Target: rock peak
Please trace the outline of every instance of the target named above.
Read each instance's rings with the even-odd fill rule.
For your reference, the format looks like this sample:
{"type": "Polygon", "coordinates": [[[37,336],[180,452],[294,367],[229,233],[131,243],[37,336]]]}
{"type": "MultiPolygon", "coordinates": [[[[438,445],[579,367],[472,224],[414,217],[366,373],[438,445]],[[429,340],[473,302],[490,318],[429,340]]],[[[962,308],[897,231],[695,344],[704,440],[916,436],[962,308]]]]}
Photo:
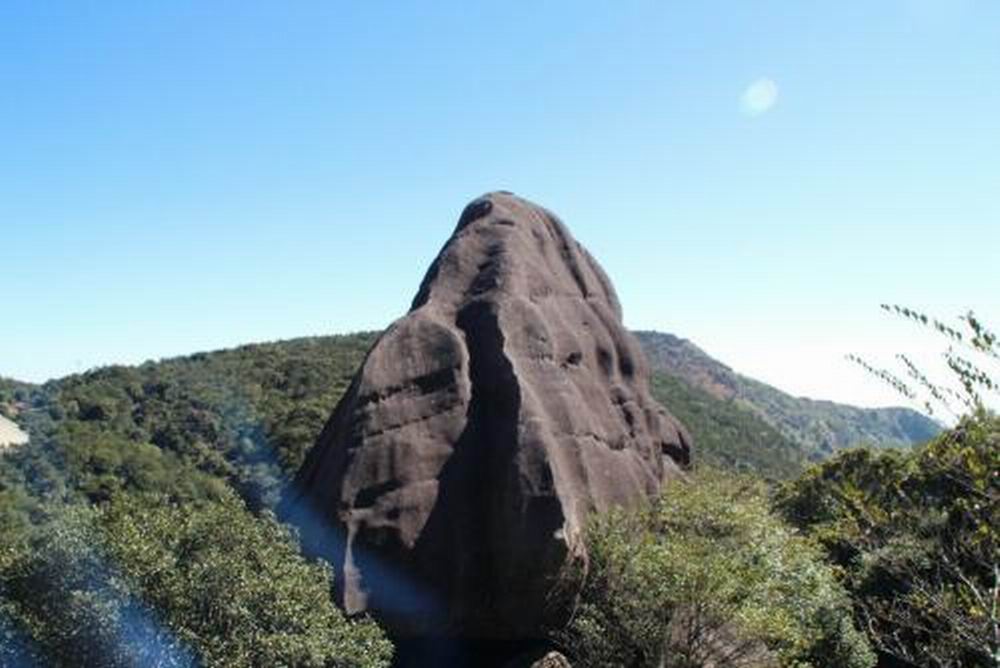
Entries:
{"type": "Polygon", "coordinates": [[[557,577],[572,563],[586,563],[581,533],[588,514],[618,505],[630,506],[652,496],[689,461],[690,440],[679,423],[650,397],[645,358],[635,339],[623,328],[620,303],[604,271],[553,213],[510,193],[494,191],[466,206],[452,235],[426,273],[408,314],[391,325],[374,345],[299,472],[289,508],[292,521],[301,525],[304,545],[333,563],[339,600],[348,612],[372,611],[397,636],[435,635],[503,639],[530,637],[567,614],[566,603],[552,604],[557,577]]]}
{"type": "Polygon", "coordinates": [[[525,296],[535,301],[551,297],[575,297],[600,300],[621,320],[621,308],[616,294],[605,273],[556,216],[544,208],[504,191],[487,194],[474,200],[464,208],[454,232],[426,274],[411,309],[416,311],[434,296],[450,304],[460,303],[469,297],[492,292],[498,299],[507,296],[525,296]]]}

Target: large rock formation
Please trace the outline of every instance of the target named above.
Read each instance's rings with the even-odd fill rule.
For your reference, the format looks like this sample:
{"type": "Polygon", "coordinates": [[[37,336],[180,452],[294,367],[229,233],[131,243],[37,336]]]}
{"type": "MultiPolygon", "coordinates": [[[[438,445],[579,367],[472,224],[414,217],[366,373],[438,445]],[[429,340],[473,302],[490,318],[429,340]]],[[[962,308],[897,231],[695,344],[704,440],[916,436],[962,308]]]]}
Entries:
{"type": "Polygon", "coordinates": [[[386,330],[373,347],[300,470],[288,512],[301,529],[304,546],[330,560],[336,572],[337,594],[348,613],[371,611],[398,636],[454,636],[494,639],[529,637],[567,612],[551,594],[557,577],[573,560],[582,559],[581,529],[589,513],[616,505],[630,505],[654,494],[689,461],[689,440],[682,428],[648,393],[646,364],[636,340],[623,328],[620,304],[605,273],[552,213],[508,193],[492,193],[469,204],[455,231],[427,272],[409,313],[386,330]]]}

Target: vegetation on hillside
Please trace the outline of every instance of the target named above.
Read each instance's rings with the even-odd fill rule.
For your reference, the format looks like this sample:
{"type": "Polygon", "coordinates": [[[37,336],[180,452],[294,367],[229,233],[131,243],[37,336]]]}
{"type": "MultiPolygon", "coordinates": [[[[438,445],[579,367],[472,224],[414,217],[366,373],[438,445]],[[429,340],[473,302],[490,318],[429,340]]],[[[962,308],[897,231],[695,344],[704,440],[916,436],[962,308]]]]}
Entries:
{"type": "Polygon", "coordinates": [[[690,342],[671,335],[657,332],[636,332],[655,370],[667,373],[705,391],[719,400],[735,404],[756,414],[800,447],[806,457],[817,461],[838,450],[864,443],[881,447],[900,447],[923,443],[941,432],[940,425],[916,411],[906,408],[865,409],[836,403],[792,396],[766,384],[737,373],[708,355],[690,342]]]}
{"type": "MultiPolygon", "coordinates": [[[[906,370],[903,376],[859,362],[910,399],[917,397],[913,384],[948,410],[956,404],[966,412],[956,426],[915,450],[847,449],[782,485],[772,497],[756,483],[701,471],[692,485],[672,485],[652,508],[595,517],[587,533],[590,561],[581,606],[567,629],[555,634],[586,665],[653,666],[872,665],[877,657],[883,666],[997,667],[1000,656],[1000,417],[988,411],[983,396],[1000,391],[995,368],[1000,356],[996,337],[971,313],[962,318],[966,332],[902,307],[883,307],[920,324],[933,327],[950,341],[944,358],[956,381],[954,388],[929,378],[905,354],[899,357],[906,370]]],[[[694,369],[706,394],[724,402],[728,382],[754,383],[703,365],[694,369]]],[[[695,425],[700,417],[685,401],[675,399],[670,408],[695,425]]],[[[708,458],[720,444],[727,455],[725,434],[708,430],[708,458]]],[[[731,403],[739,403],[739,387],[729,387],[731,403]]],[[[717,406],[700,396],[701,406],[717,412],[717,406]]],[[[774,395],[782,412],[790,398],[774,395]]],[[[662,378],[656,383],[661,393],[672,387],[662,378]]]]}
{"type": "Polygon", "coordinates": [[[376,625],[368,621],[348,622],[330,598],[331,574],[328,565],[306,563],[288,531],[270,516],[254,517],[231,493],[216,501],[177,503],[157,495],[117,495],[104,504],[49,507],[36,528],[5,532],[0,551],[0,665],[226,667],[230,666],[387,667],[393,650],[376,625]]]}
{"type": "Polygon", "coordinates": [[[43,496],[81,495],[98,502],[118,490],[158,491],[189,499],[209,492],[212,479],[229,483],[255,508],[276,506],[285,480],[294,474],[376,335],[364,333],[248,346],[131,367],[109,367],[56,380],[24,394],[19,420],[31,433],[33,443],[0,463],[0,489],[28,485],[43,496]]]}
{"type": "Polygon", "coordinates": [[[3,383],[4,397],[33,438],[29,444],[3,452],[0,464],[0,665],[327,666],[388,666],[392,648],[373,622],[347,622],[333,604],[329,566],[305,562],[290,534],[265,510],[277,501],[286,476],[297,467],[374,337],[362,334],[245,347],[129,368],[101,369],[37,386],[3,383]]]}
{"type": "MultiPolygon", "coordinates": [[[[38,386],[0,379],[0,408],[31,433],[31,442],[0,457],[0,665],[195,665],[386,666],[392,649],[374,623],[346,621],[331,603],[329,567],[303,560],[293,538],[270,513],[377,334],[368,333],[246,346],[133,367],[109,367],[38,386]]],[[[730,665],[869,666],[871,645],[885,661],[946,667],[995,665],[998,641],[997,511],[1000,434],[999,420],[980,407],[955,428],[915,451],[851,450],[800,475],[807,451],[761,411],[668,374],[654,373],[652,391],[694,434],[697,465],[692,484],[673,485],[652,507],[595,519],[587,536],[591,554],[582,603],[568,628],[552,632],[581,665],[672,666],[730,665]],[[784,480],[773,507],[760,480],[784,480]]],[[[903,430],[911,437],[927,425],[920,422],[903,430]]],[[[851,428],[885,433],[885,424],[851,428]]],[[[980,324],[979,342],[995,342],[980,324]]]]}
{"type": "Polygon", "coordinates": [[[755,413],[737,403],[721,400],[701,389],[690,385],[679,378],[656,371],[651,378],[651,389],[655,398],[661,402],[684,424],[693,436],[696,448],[694,461],[697,467],[703,464],[727,470],[755,473],[769,479],[784,479],[802,472],[806,459],[799,444],[789,439],[755,413]]]}
{"type": "Polygon", "coordinates": [[[0,415],[12,419],[17,418],[22,407],[29,404],[39,390],[38,386],[0,376],[0,415]]]}
{"type": "Polygon", "coordinates": [[[930,412],[936,408],[961,417],[956,426],[918,450],[907,452],[848,451],[814,468],[781,489],[776,505],[786,518],[822,545],[852,597],[856,617],[889,665],[913,665],[946,668],[1000,666],[1000,417],[986,408],[985,397],[1000,390],[997,373],[998,338],[970,311],[958,329],[905,307],[883,305],[883,309],[941,333],[948,343],[944,356],[953,381],[929,377],[906,353],[897,356],[905,369],[902,375],[853,359],[911,400],[920,399],[930,412]]]}
{"type": "Polygon", "coordinates": [[[889,408],[867,409],[824,401],[793,397],[753,379],[741,378],[741,401],[758,411],[784,433],[808,445],[812,460],[822,459],[839,450],[864,444],[880,447],[907,447],[923,443],[940,433],[941,426],[920,413],[907,408],[889,408]]]}
{"type": "Polygon", "coordinates": [[[1000,430],[1000,418],[983,413],[965,418],[959,425],[915,452],[859,450],[848,451],[814,468],[781,490],[777,505],[787,519],[821,544],[851,595],[858,624],[868,630],[874,645],[885,655],[918,666],[955,667],[996,666],[1000,660],[1000,430]]]}
{"type": "Polygon", "coordinates": [[[685,484],[669,485],[654,506],[630,512],[618,511],[594,519],[587,532],[589,564],[580,605],[568,626],[553,635],[573,656],[574,666],[601,668],[693,668],[715,666],[834,666],[852,668],[872,667],[875,659],[864,637],[852,624],[850,601],[813,543],[799,536],[770,511],[765,486],[751,478],[704,471],[685,484]]]}
{"type": "MultiPolygon", "coordinates": [[[[220,483],[234,487],[253,508],[276,508],[285,482],[293,475],[377,334],[363,333],[346,336],[319,337],[248,346],[129,367],[107,367],[36,386],[11,382],[0,385],[18,407],[18,421],[32,433],[32,444],[0,462],[0,492],[29,485],[46,498],[82,497],[99,502],[122,490],[155,491],[183,499],[217,496],[220,483]]],[[[691,429],[698,447],[696,457],[723,467],[756,472],[776,480],[796,473],[802,459],[791,441],[739,404],[723,402],[670,376],[655,374],[652,390],[691,429]]]]}

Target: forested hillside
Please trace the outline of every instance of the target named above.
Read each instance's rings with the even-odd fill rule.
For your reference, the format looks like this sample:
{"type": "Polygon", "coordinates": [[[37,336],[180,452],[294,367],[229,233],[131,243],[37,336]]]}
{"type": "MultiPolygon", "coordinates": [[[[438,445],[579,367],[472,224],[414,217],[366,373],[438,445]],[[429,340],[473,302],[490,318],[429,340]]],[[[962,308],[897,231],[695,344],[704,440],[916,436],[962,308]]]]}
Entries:
{"type": "Polygon", "coordinates": [[[734,402],[721,400],[675,376],[661,372],[655,372],[652,377],[652,392],[691,432],[695,441],[695,465],[708,465],[734,471],[753,472],[773,480],[797,475],[808,461],[800,444],[787,437],[754,412],[734,402]]]}
{"type": "Polygon", "coordinates": [[[251,346],[130,367],[108,367],[37,386],[4,383],[5,398],[32,440],[0,456],[0,666],[216,666],[269,665],[386,667],[393,647],[370,619],[348,621],[333,603],[329,565],[306,562],[293,535],[267,510],[277,502],[285,476],[295,469],[374,337],[362,334],[251,346]]]}
{"type": "MultiPolygon", "coordinates": [[[[330,657],[355,657],[344,665],[383,666],[390,650],[379,630],[369,624],[346,624],[329,597],[329,572],[303,564],[292,539],[268,515],[377,335],[364,333],[250,345],[129,367],[107,367],[37,385],[8,381],[0,384],[1,405],[31,436],[31,442],[0,455],[0,529],[6,541],[0,552],[0,663],[71,665],[79,658],[114,667],[152,661],[187,667],[200,655],[207,665],[238,665],[240,656],[254,655],[255,666],[297,656],[296,665],[330,665],[330,657]],[[124,641],[119,633],[142,619],[132,641],[124,641]],[[72,628],[94,628],[91,634],[65,635],[72,628]],[[156,536],[135,530],[140,525],[157,526],[156,536]],[[145,606],[152,606],[166,626],[158,626],[145,606]],[[263,632],[274,639],[263,644],[249,640],[263,632]],[[281,609],[264,605],[277,594],[281,609]]],[[[702,462],[784,479],[798,471],[800,459],[794,445],[753,414],[662,374],[653,378],[653,390],[692,430],[702,462]]]]}
{"type": "Polygon", "coordinates": [[[707,354],[690,341],[669,334],[648,331],[636,333],[644,348],[654,370],[667,373],[703,390],[714,397],[752,411],[801,447],[810,458],[819,459],[843,448],[866,444],[882,447],[905,447],[926,442],[941,432],[941,426],[917,411],[906,408],[888,408],[868,409],[832,402],[792,396],[760,381],[739,374],[707,354]]]}
{"type": "MultiPolygon", "coordinates": [[[[113,366],[65,377],[39,386],[8,380],[0,381],[0,411],[16,419],[33,437],[32,447],[8,456],[34,471],[33,484],[56,490],[74,489],[94,498],[105,498],[122,487],[156,487],[178,467],[199,475],[176,475],[178,485],[188,487],[206,479],[229,482],[253,506],[275,507],[284,481],[294,473],[378,333],[372,332],[339,336],[303,338],[191,355],[133,367],[113,366]]],[[[930,422],[909,411],[868,411],[840,405],[826,412],[826,402],[799,401],[753,380],[738,376],[689,345],[665,334],[640,334],[655,367],[653,393],[688,426],[696,442],[695,460],[778,479],[795,474],[807,459],[824,454],[815,437],[802,440],[806,430],[836,422],[840,440],[853,433],[861,441],[885,443],[892,427],[900,440],[928,436],[930,422]],[[678,350],[689,350],[684,363],[662,361],[678,350]],[[727,393],[748,391],[752,387],[757,404],[727,393]],[[816,407],[818,418],[804,417],[804,407],[816,407]],[[703,380],[691,382],[697,370],[703,380]]]]}
{"type": "Polygon", "coordinates": [[[103,499],[122,487],[157,488],[177,470],[198,471],[199,476],[178,475],[178,486],[205,479],[229,482],[253,506],[275,506],[284,478],[294,473],[376,335],[364,333],[345,336],[322,337],[248,346],[128,367],[108,367],[56,380],[21,394],[19,421],[32,435],[32,445],[8,456],[5,469],[33,470],[35,486],[77,489],[93,499],[103,499]]]}
{"type": "Polygon", "coordinates": [[[1000,419],[984,411],[965,417],[957,427],[912,451],[857,449],[845,451],[780,488],[776,506],[786,519],[822,547],[851,596],[858,626],[865,629],[887,666],[932,666],[949,667],[996,666],[1000,653],[1000,463],[1000,419]]]}
{"type": "MultiPolygon", "coordinates": [[[[71,665],[79,655],[108,666],[158,660],[173,665],[234,665],[250,652],[258,663],[298,657],[299,664],[385,666],[392,648],[374,624],[347,622],[331,603],[328,570],[303,562],[294,539],[269,513],[378,333],[366,333],[250,345],[130,367],[108,367],[38,385],[0,380],[0,407],[32,435],[31,442],[0,455],[0,529],[6,542],[0,549],[0,665],[71,665]],[[121,631],[138,620],[137,640],[122,640],[121,631]],[[95,633],[66,637],[61,628],[95,628],[95,633]],[[281,610],[267,605],[276,585],[280,590],[281,610]],[[270,642],[248,642],[264,626],[270,642]],[[140,524],[158,527],[156,537],[136,530],[140,524]],[[157,611],[166,626],[157,626],[145,605],[157,611]]],[[[638,530],[650,533],[649,551],[636,551],[615,525],[599,524],[593,550],[610,550],[607,566],[639,588],[621,599],[613,581],[595,582],[581,622],[558,637],[574,639],[580,665],[603,665],[602,652],[640,653],[648,638],[606,616],[626,604],[637,625],[705,603],[710,626],[747,614],[744,651],[794,657],[817,653],[842,632],[853,638],[833,651],[852,664],[869,666],[868,642],[888,660],[894,657],[940,665],[983,665],[991,649],[987,636],[999,623],[982,601],[995,582],[997,419],[980,415],[915,452],[851,450],[802,474],[811,452],[749,405],[661,371],[651,377],[654,393],[694,435],[699,495],[675,488],[663,500],[692,515],[682,527],[645,515],[638,530]],[[762,570],[753,526],[776,539],[771,556],[795,561],[796,577],[810,572],[807,590],[785,591],[778,608],[751,599],[783,582],[770,566],[762,570]],[[698,573],[680,572],[654,548],[662,540],[680,556],[701,555],[698,573]],[[656,598],[643,597],[647,560],[655,560],[657,573],[673,573],[656,598]],[[754,478],[788,481],[771,512],[754,478]],[[692,528],[716,521],[726,512],[737,513],[722,534],[701,535],[692,528]],[[732,600],[705,597],[712,586],[752,587],[732,600]],[[810,536],[801,546],[782,528],[778,515],[810,536]],[[791,610],[811,611],[788,627],[791,610]],[[718,565],[705,557],[731,551],[718,565]],[[751,572],[756,584],[733,580],[751,572]],[[835,614],[838,632],[827,622],[835,614]],[[867,629],[865,641],[853,629],[867,629]]]]}
{"type": "Polygon", "coordinates": [[[38,386],[8,378],[0,377],[0,415],[10,418],[16,418],[22,407],[30,404],[33,394],[39,390],[38,386]]]}
{"type": "MultiPolygon", "coordinates": [[[[198,354],[131,367],[113,366],[73,375],[38,386],[6,381],[1,389],[4,406],[33,437],[33,446],[10,456],[36,472],[34,484],[54,489],[78,489],[93,499],[103,499],[122,487],[159,487],[176,467],[199,475],[177,474],[177,485],[187,487],[207,479],[229,482],[253,506],[275,507],[284,481],[294,473],[378,333],[371,332],[340,336],[304,338],[198,354]]],[[[782,479],[799,470],[804,459],[797,444],[746,407],[723,400],[662,372],[653,376],[653,393],[688,426],[696,441],[696,460],[782,479]]]]}

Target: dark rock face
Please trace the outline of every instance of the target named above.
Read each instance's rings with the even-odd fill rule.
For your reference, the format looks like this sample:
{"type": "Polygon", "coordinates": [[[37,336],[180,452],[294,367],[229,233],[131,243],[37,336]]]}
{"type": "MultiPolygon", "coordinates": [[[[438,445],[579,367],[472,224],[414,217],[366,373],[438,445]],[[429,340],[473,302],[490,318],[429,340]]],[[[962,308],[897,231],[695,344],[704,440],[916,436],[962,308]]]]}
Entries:
{"type": "Polygon", "coordinates": [[[373,347],[300,470],[287,513],[301,528],[304,545],[333,563],[339,600],[349,613],[372,612],[397,636],[456,637],[503,640],[529,637],[567,612],[551,596],[557,574],[575,560],[585,560],[580,532],[589,513],[616,505],[630,505],[654,494],[688,462],[690,445],[685,431],[648,393],[646,364],[639,345],[623,327],[620,305],[606,274],[551,213],[509,193],[492,193],[471,203],[423,281],[409,313],[389,327],[373,347]]]}

